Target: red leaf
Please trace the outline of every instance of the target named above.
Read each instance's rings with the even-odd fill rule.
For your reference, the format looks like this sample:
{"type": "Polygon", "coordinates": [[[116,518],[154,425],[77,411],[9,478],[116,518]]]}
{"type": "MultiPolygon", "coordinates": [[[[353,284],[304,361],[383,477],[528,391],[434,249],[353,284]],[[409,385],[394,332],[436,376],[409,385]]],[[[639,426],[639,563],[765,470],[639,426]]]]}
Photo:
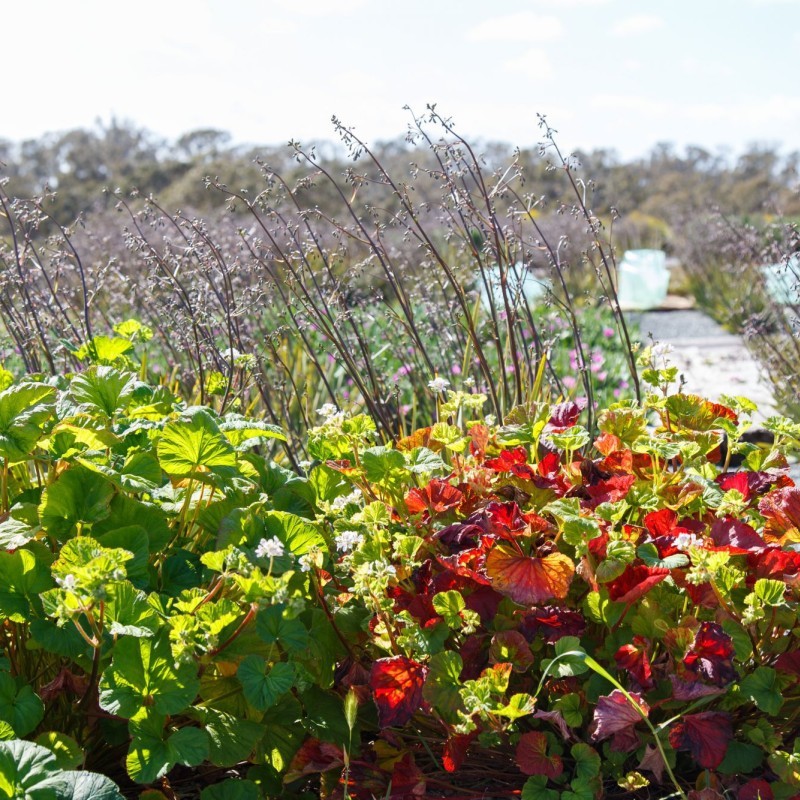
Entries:
{"type": "Polygon", "coordinates": [[[545,606],[533,610],[529,613],[524,615],[519,626],[519,631],[525,636],[528,641],[533,641],[534,637],[540,636],[548,643],[552,643],[567,635],[581,637],[585,631],[586,622],[580,611],[552,606],[545,606]]]}
{"type": "Polygon", "coordinates": [[[792,651],[781,654],[776,660],[774,666],[776,670],[794,675],[800,678],[800,651],[792,651]]]}
{"type": "Polygon", "coordinates": [[[653,568],[642,565],[628,565],[620,577],[608,584],[610,600],[631,604],[643,596],[654,586],[663,580],[670,574],[670,570],[661,568],[653,568]]]}
{"type": "Polygon", "coordinates": [[[722,628],[719,624],[711,622],[702,622],[695,638],[693,645],[683,660],[683,665],[691,672],[710,681],[719,687],[726,685],[738,677],[732,663],[734,652],[732,639],[722,628]]]}
{"type": "Polygon", "coordinates": [[[748,473],[744,472],[736,472],[736,473],[721,475],[715,479],[724,493],[730,490],[736,490],[743,496],[745,500],[749,500],[751,493],[750,484],[748,478],[748,473]]]}
{"type": "Polygon", "coordinates": [[[432,479],[427,486],[422,489],[416,488],[411,489],[405,497],[406,506],[410,514],[416,514],[427,510],[432,515],[440,514],[458,507],[462,502],[464,497],[461,491],[446,481],[436,479],[432,479]]]}
{"type": "Polygon", "coordinates": [[[647,745],[643,756],[637,768],[640,770],[648,770],[653,774],[657,783],[662,783],[663,779],[663,775],[666,768],[665,763],[658,748],[654,745],[647,745]]]}
{"type": "Polygon", "coordinates": [[[406,723],[420,706],[422,702],[422,689],[428,671],[427,667],[403,656],[397,656],[375,660],[370,675],[370,684],[378,711],[378,719],[381,727],[400,726],[406,723]]]}
{"type": "Polygon", "coordinates": [[[534,663],[534,656],[526,638],[517,630],[505,630],[494,634],[491,643],[489,653],[491,663],[511,663],[513,670],[519,672],[525,672],[534,663]]]}
{"type": "Polygon", "coordinates": [[[485,453],[489,438],[489,429],[484,425],[476,423],[470,427],[469,432],[471,438],[470,447],[471,454],[473,455],[478,463],[482,463],[485,457],[485,453]]]}
{"type": "Polygon", "coordinates": [[[526,464],[528,459],[528,454],[524,447],[520,447],[504,450],[496,458],[485,460],[485,466],[495,471],[503,473],[510,472],[513,466],[518,465],[526,464]]]}
{"type": "Polygon", "coordinates": [[[673,699],[681,701],[693,701],[703,697],[722,694],[725,690],[722,688],[712,687],[699,681],[688,682],[680,679],[678,676],[670,673],[669,678],[672,685],[673,693],[673,699]]]}
{"type": "Polygon", "coordinates": [[[563,599],[566,595],[575,572],[575,566],[569,557],[558,552],[554,552],[542,558],[525,556],[504,544],[499,544],[492,549],[486,559],[485,568],[494,589],[522,605],[536,605],[552,598],[563,599]]]}
{"type": "Polygon", "coordinates": [[[710,532],[711,538],[717,546],[728,546],[742,550],[759,550],[764,548],[766,544],[759,534],[748,524],[731,517],[726,517],[722,519],[717,519],[711,527],[710,532]]]}
{"type": "Polygon", "coordinates": [[[756,579],[761,578],[769,578],[779,580],[785,580],[796,577],[800,569],[800,553],[793,551],[786,551],[774,546],[766,548],[759,552],[750,552],[747,558],[749,567],[752,572],[752,577],[756,579]]]}
{"type": "Polygon", "coordinates": [[[774,800],[774,795],[770,785],[765,779],[751,779],[740,788],[737,796],[737,800],[774,800]]]}
{"type": "Polygon", "coordinates": [[[443,748],[442,759],[443,766],[447,772],[455,772],[461,767],[465,759],[470,745],[475,738],[477,738],[478,732],[477,730],[467,734],[458,734],[450,736],[446,741],[443,748]]]}
{"type": "Polygon", "coordinates": [[[766,519],[765,535],[780,540],[787,536],[793,541],[800,541],[800,488],[791,487],[776,490],[762,498],[759,504],[759,510],[766,519]]]}
{"type": "Polygon", "coordinates": [[[522,772],[527,775],[544,775],[551,780],[557,777],[563,772],[563,765],[561,759],[558,755],[547,756],[547,749],[548,742],[546,734],[536,731],[525,733],[521,738],[516,749],[516,762],[522,772]]]}
{"type": "Polygon", "coordinates": [[[425,778],[421,771],[416,765],[412,754],[407,752],[394,765],[391,778],[391,791],[388,796],[392,800],[414,800],[425,796],[426,786],[425,778]]]}
{"type": "Polygon", "coordinates": [[[294,756],[287,773],[287,780],[296,780],[304,775],[323,772],[344,766],[341,747],[312,738],[306,740],[294,756]]]}
{"type": "Polygon", "coordinates": [[[612,476],[608,479],[587,487],[587,491],[592,499],[592,507],[599,505],[605,502],[615,502],[625,498],[636,480],[635,475],[618,474],[612,476]]]}
{"type": "Polygon", "coordinates": [[[572,735],[566,722],[562,714],[557,711],[535,711],[533,718],[545,720],[558,729],[563,739],[567,741],[571,739],[572,735]]]}
{"type": "Polygon", "coordinates": [[[648,513],[644,518],[643,522],[648,531],[655,537],[670,534],[677,525],[678,518],[676,513],[667,507],[659,510],[648,513]]]}
{"type": "Polygon", "coordinates": [[[684,716],[682,720],[671,729],[669,736],[670,743],[674,749],[689,750],[698,765],[706,769],[716,769],[722,762],[733,734],[730,715],[720,712],[704,712],[684,716]]]}
{"type": "Polygon", "coordinates": [[[560,433],[577,424],[581,411],[586,408],[587,402],[585,398],[579,398],[575,401],[569,401],[556,405],[552,410],[550,419],[545,429],[546,433],[560,433]]]}
{"type": "Polygon", "coordinates": [[[615,659],[618,669],[629,673],[638,686],[645,691],[653,688],[654,684],[650,662],[646,652],[647,642],[643,637],[634,636],[632,644],[624,645],[619,648],[615,655],[615,659]]]}
{"type": "MultiPolygon", "coordinates": [[[[593,741],[599,741],[614,736],[615,740],[613,744],[614,749],[625,750],[631,750],[638,746],[639,740],[634,729],[635,725],[643,719],[642,715],[619,689],[614,689],[610,695],[600,697],[595,708],[593,720],[593,730],[591,737],[593,741]]],[[[632,692],[630,694],[638,707],[645,715],[649,714],[649,707],[639,694],[632,692]]]]}

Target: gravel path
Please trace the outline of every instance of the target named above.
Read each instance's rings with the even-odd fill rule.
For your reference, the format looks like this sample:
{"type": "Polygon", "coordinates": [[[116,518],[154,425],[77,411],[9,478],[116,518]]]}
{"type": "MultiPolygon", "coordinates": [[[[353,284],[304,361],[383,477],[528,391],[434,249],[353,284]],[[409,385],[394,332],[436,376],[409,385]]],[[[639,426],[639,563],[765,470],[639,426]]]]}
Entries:
{"type": "Polygon", "coordinates": [[[647,312],[629,316],[638,324],[643,340],[649,342],[651,333],[654,340],[673,345],[673,350],[668,357],[673,364],[678,367],[685,381],[685,391],[702,395],[716,401],[722,395],[742,395],[757,403],[759,410],[753,421],[763,420],[777,412],[771,389],[757,362],[753,359],[741,338],[728,332],[700,311],[683,311],[647,312]]]}

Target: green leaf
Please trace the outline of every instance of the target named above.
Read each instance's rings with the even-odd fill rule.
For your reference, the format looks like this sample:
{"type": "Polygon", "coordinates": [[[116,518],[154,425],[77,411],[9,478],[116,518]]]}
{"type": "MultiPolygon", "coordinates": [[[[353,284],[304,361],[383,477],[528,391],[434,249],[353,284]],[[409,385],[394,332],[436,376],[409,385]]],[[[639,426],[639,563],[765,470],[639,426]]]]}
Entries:
{"type": "Polygon", "coordinates": [[[52,535],[63,540],[71,535],[78,524],[93,524],[107,517],[110,512],[109,507],[115,491],[113,485],[99,475],[81,466],[74,466],[61,474],[56,481],[45,490],[39,510],[42,526],[52,535]]]}
{"type": "Polygon", "coordinates": [[[203,723],[209,740],[209,750],[208,759],[212,764],[222,767],[231,767],[250,758],[258,741],[264,735],[264,726],[242,717],[226,713],[214,708],[206,708],[196,706],[188,712],[191,717],[203,723]]]}
{"type": "Polygon", "coordinates": [[[459,720],[459,711],[463,711],[464,705],[459,691],[461,684],[460,675],[463,669],[463,662],[459,654],[453,651],[442,651],[431,658],[429,670],[423,689],[423,697],[442,717],[445,721],[455,725],[459,720]]]}
{"type": "Polygon", "coordinates": [[[15,679],[8,673],[2,672],[0,676],[0,719],[8,723],[13,729],[16,736],[20,738],[24,737],[36,728],[43,718],[44,714],[44,706],[41,700],[30,685],[24,685],[18,688],[15,679]]]}
{"type": "Polygon", "coordinates": [[[717,769],[721,773],[727,775],[745,775],[762,766],[765,754],[762,749],[754,745],[735,741],[729,741],[724,759],[717,769]]]}
{"type": "Polygon", "coordinates": [[[77,768],[83,762],[84,756],[83,750],[74,739],[63,733],[50,731],[40,734],[36,739],[36,743],[52,751],[55,757],[59,769],[66,770],[77,768]]]}
{"type": "Polygon", "coordinates": [[[133,345],[129,340],[118,337],[109,337],[100,335],[94,337],[74,352],[75,357],[81,360],[89,360],[96,364],[104,364],[108,365],[116,363],[121,360],[126,361],[126,354],[133,350],[133,345]]]}
{"type": "Polygon", "coordinates": [[[280,662],[270,666],[263,657],[253,654],[246,657],[241,663],[237,671],[237,676],[242,686],[245,697],[250,704],[258,710],[264,711],[274,705],[280,697],[291,689],[294,683],[294,669],[290,663],[280,662]]]}
{"type": "Polygon", "coordinates": [[[600,756],[596,750],[588,744],[582,743],[578,743],[573,745],[570,752],[575,762],[575,773],[577,777],[586,780],[590,780],[600,774],[601,762],[600,756]]]}
{"type": "Polygon", "coordinates": [[[67,795],[68,786],[59,773],[55,756],[46,748],[31,742],[17,739],[9,741],[0,741],[0,797],[4,800],[60,800],[67,795]]]}
{"type": "Polygon", "coordinates": [[[581,711],[581,697],[576,693],[569,693],[556,699],[553,704],[554,710],[560,712],[569,727],[578,728],[582,723],[583,717],[581,711]]]}
{"type": "MultiPolygon", "coordinates": [[[[92,414],[110,418],[126,408],[136,387],[137,379],[132,373],[120,371],[109,366],[95,366],[76,376],[70,381],[69,396],[78,406],[78,412],[92,414]]],[[[131,344],[126,342],[129,350],[131,344]]]]}
{"type": "Polygon", "coordinates": [[[43,432],[42,427],[53,413],[56,391],[53,387],[38,383],[23,383],[0,392],[0,456],[12,463],[25,461],[34,449],[43,432]]]}
{"type": "Polygon", "coordinates": [[[46,563],[43,559],[38,559],[30,550],[18,550],[12,553],[0,552],[0,619],[9,618],[22,624],[29,621],[32,601],[43,592],[53,586],[53,581],[46,563]]]}
{"type": "Polygon", "coordinates": [[[157,445],[157,451],[161,467],[171,475],[179,477],[191,476],[200,471],[214,471],[223,468],[235,468],[236,464],[235,452],[210,415],[204,412],[199,412],[194,414],[190,421],[182,420],[167,424],[164,429],[157,445]]]}
{"type": "Polygon", "coordinates": [[[430,475],[443,472],[448,469],[441,456],[437,453],[426,447],[416,447],[406,454],[406,466],[410,472],[415,474],[430,475]]]}
{"type": "Polygon", "coordinates": [[[754,585],[754,593],[765,605],[772,606],[777,606],[782,604],[786,590],[786,584],[782,581],[766,579],[758,579],[754,585]]]}
{"type": "Polygon", "coordinates": [[[256,629],[260,637],[268,644],[278,643],[288,652],[302,652],[308,647],[308,631],[301,621],[297,619],[285,619],[286,609],[284,605],[273,605],[259,611],[256,618],[256,629]]]}
{"type": "Polygon", "coordinates": [[[326,542],[317,524],[303,519],[285,511],[271,511],[263,514],[264,530],[264,537],[268,539],[274,536],[278,538],[288,551],[297,556],[304,555],[314,548],[326,549],[326,542]]]}
{"type": "Polygon", "coordinates": [[[67,790],[63,796],[63,800],[125,800],[119,789],[110,778],[100,774],[83,770],[60,773],[59,777],[67,785],[67,790]]]}
{"type": "Polygon", "coordinates": [[[523,786],[521,794],[521,800],[559,800],[560,794],[557,790],[547,788],[548,778],[543,775],[530,776],[523,786]]]}
{"type": "Polygon", "coordinates": [[[135,319],[131,318],[117,324],[113,326],[113,330],[121,336],[131,340],[145,342],[152,339],[153,333],[152,329],[135,319]]]}
{"type": "Polygon", "coordinates": [[[201,791],[200,800],[261,800],[262,795],[257,785],[250,780],[232,779],[228,779],[224,781],[205,788],[201,791]]]}
{"type": "Polygon", "coordinates": [[[664,559],[660,558],[658,550],[655,544],[651,543],[646,543],[638,547],[637,552],[638,557],[649,567],[656,568],[674,569],[686,566],[689,562],[688,557],[682,553],[678,553],[668,556],[664,559]]]}
{"type": "MultiPolygon", "coordinates": [[[[547,659],[542,661],[542,669],[546,671],[553,663],[555,667],[546,674],[556,677],[571,677],[585,673],[589,668],[584,659],[578,655],[570,655],[565,657],[556,659],[547,659]]],[[[579,638],[572,636],[564,636],[555,643],[556,658],[572,651],[582,651],[579,638]]]]}
{"type": "Polygon", "coordinates": [[[753,672],[742,679],[740,686],[742,693],[753,701],[761,711],[774,716],[778,714],[783,703],[783,698],[776,671],[768,667],[757,667],[753,672]]]}
{"type": "Polygon", "coordinates": [[[140,783],[151,783],[163,776],[176,764],[182,764],[186,766],[197,766],[207,759],[209,751],[209,741],[206,732],[195,727],[183,727],[164,739],[164,729],[165,717],[156,713],[146,713],[130,721],[131,742],[126,761],[126,765],[130,778],[140,783]]]}
{"type": "Polygon", "coordinates": [[[377,446],[365,450],[362,455],[362,463],[367,480],[372,483],[381,483],[393,477],[399,471],[404,471],[406,466],[406,460],[403,453],[394,449],[383,446],[377,446]]]}
{"type": "Polygon", "coordinates": [[[533,713],[535,709],[535,698],[528,694],[519,693],[512,695],[507,704],[494,711],[494,713],[512,720],[515,720],[533,713]]]}
{"type": "Polygon", "coordinates": [[[233,446],[238,449],[244,446],[254,446],[262,439],[277,439],[281,441],[288,441],[285,433],[277,426],[258,420],[247,419],[236,415],[229,415],[219,424],[219,429],[233,446]]]}
{"type": "Polygon", "coordinates": [[[449,628],[456,629],[461,629],[463,622],[461,614],[465,608],[465,602],[463,596],[456,590],[446,590],[448,591],[438,593],[433,597],[432,604],[436,613],[443,617],[449,628]]]}
{"type": "Polygon", "coordinates": [[[352,736],[346,720],[344,704],[342,698],[333,692],[327,692],[316,686],[313,686],[302,694],[301,700],[306,712],[306,724],[309,731],[315,738],[332,743],[344,748],[349,747],[352,736]]]}
{"type": "Polygon", "coordinates": [[[193,702],[199,690],[196,664],[184,662],[175,664],[167,638],[160,635],[157,639],[123,637],[115,646],[113,662],[104,672],[99,685],[101,707],[110,713],[130,718],[145,708],[151,708],[158,713],[166,715],[179,714],[193,702]]]}

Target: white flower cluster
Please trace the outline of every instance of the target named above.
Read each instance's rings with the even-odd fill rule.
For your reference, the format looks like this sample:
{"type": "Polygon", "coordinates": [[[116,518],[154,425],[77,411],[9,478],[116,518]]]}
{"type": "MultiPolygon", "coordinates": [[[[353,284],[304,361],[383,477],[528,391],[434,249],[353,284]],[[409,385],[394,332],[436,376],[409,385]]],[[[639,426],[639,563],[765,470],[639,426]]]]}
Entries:
{"type": "Polygon", "coordinates": [[[686,532],[677,535],[674,540],[673,545],[679,550],[683,552],[688,552],[693,547],[700,547],[702,543],[701,539],[694,534],[686,532]]]}
{"type": "Polygon", "coordinates": [[[326,425],[331,424],[336,425],[340,425],[345,418],[345,412],[339,410],[335,404],[327,403],[317,409],[317,414],[323,418],[323,424],[326,425]]]}
{"type": "Polygon", "coordinates": [[[331,508],[335,510],[342,510],[350,503],[360,504],[362,499],[362,493],[360,489],[356,488],[349,494],[336,497],[331,504],[331,508]]]}
{"type": "Polygon", "coordinates": [[[334,538],[337,550],[344,553],[349,552],[363,543],[364,539],[362,534],[354,530],[344,530],[334,538]]]}
{"type": "Polygon", "coordinates": [[[450,384],[449,380],[441,377],[437,377],[429,382],[428,386],[433,392],[438,393],[444,392],[448,388],[450,384]]]}
{"type": "Polygon", "coordinates": [[[274,558],[283,556],[285,552],[284,544],[275,536],[268,540],[263,538],[259,542],[255,550],[255,555],[259,558],[274,558]]]}
{"type": "Polygon", "coordinates": [[[72,574],[66,574],[63,579],[58,577],[55,578],[55,582],[63,589],[68,591],[75,592],[77,587],[77,582],[75,576],[72,574]]]}

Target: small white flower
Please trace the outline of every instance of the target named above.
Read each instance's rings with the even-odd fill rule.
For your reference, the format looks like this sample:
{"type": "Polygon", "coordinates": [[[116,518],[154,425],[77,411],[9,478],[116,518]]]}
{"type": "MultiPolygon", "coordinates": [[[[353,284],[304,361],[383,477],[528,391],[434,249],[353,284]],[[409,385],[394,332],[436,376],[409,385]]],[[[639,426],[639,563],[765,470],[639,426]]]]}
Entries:
{"type": "Polygon", "coordinates": [[[298,466],[302,469],[304,470],[308,470],[312,463],[311,461],[307,460],[302,460],[298,462],[298,466]]]}
{"type": "Polygon", "coordinates": [[[475,386],[475,381],[474,377],[470,376],[468,376],[463,382],[464,387],[469,388],[471,388],[475,386]]]}
{"type": "Polygon", "coordinates": [[[496,422],[496,417],[490,414],[485,416],[484,421],[485,425],[488,427],[492,427],[496,422]]]}
{"type": "Polygon", "coordinates": [[[301,572],[309,572],[311,568],[312,564],[310,554],[306,554],[298,557],[298,565],[301,572]]]}
{"type": "Polygon", "coordinates": [[[283,556],[285,551],[283,543],[276,537],[272,537],[271,539],[261,539],[256,548],[255,553],[258,558],[274,558],[283,556]]]}
{"type": "Polygon", "coordinates": [[[331,403],[326,403],[321,407],[317,410],[317,414],[321,416],[326,420],[328,420],[333,417],[339,413],[339,411],[336,405],[331,403]]]}
{"type": "Polygon", "coordinates": [[[347,495],[342,495],[337,497],[332,501],[331,506],[334,510],[343,510],[348,504],[353,503],[357,504],[361,502],[362,494],[360,489],[356,488],[354,491],[347,495]]]}
{"type": "Polygon", "coordinates": [[[77,582],[75,576],[72,574],[67,574],[63,579],[56,577],[55,580],[58,585],[65,590],[74,592],[77,587],[77,582]]]}
{"type": "Polygon", "coordinates": [[[335,542],[337,550],[344,553],[350,552],[352,550],[363,542],[363,535],[357,531],[351,530],[345,530],[335,537],[335,542]]]}
{"type": "Polygon", "coordinates": [[[237,349],[233,348],[227,348],[221,352],[222,357],[227,361],[232,363],[236,361],[241,355],[241,354],[237,349]]]}
{"type": "Polygon", "coordinates": [[[443,392],[449,387],[450,383],[446,378],[438,377],[428,382],[428,388],[437,393],[443,392]]]}
{"type": "Polygon", "coordinates": [[[673,543],[677,549],[683,552],[688,552],[690,548],[701,546],[701,541],[695,534],[689,533],[681,533],[676,536],[673,543]]]}
{"type": "Polygon", "coordinates": [[[672,352],[674,348],[670,343],[660,342],[653,345],[651,352],[654,358],[663,357],[672,352]]]}

